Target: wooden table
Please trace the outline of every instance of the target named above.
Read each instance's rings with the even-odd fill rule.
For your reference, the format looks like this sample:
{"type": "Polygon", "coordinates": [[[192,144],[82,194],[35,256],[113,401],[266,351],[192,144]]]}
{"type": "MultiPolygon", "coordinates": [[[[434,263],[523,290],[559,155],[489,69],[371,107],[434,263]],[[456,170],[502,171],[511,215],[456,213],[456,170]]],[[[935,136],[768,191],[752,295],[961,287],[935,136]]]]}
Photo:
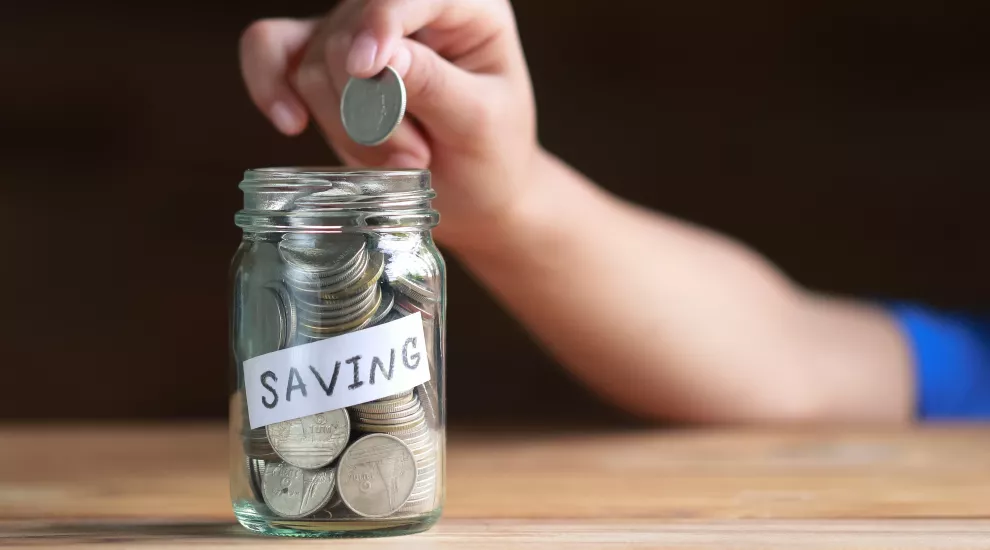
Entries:
{"type": "Polygon", "coordinates": [[[282,548],[309,547],[356,548],[630,548],[990,548],[990,426],[934,427],[900,431],[833,429],[745,430],[662,430],[585,433],[521,430],[450,433],[448,456],[448,497],[444,520],[428,533],[408,537],[347,541],[306,541],[261,537],[249,534],[234,524],[227,497],[227,437],[223,425],[111,426],[36,425],[0,427],[0,547],[63,548],[83,544],[85,548],[282,548]]]}

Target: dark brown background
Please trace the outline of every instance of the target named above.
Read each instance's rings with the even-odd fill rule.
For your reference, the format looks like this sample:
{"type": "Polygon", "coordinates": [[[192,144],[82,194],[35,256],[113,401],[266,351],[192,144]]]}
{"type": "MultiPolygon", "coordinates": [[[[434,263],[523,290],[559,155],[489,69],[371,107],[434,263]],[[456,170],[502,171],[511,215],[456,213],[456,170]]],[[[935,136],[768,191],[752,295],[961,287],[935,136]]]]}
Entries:
{"type": "MultiPolygon", "coordinates": [[[[515,5],[538,96],[542,142],[613,191],[676,215],[731,233],[761,250],[800,281],[815,288],[875,297],[912,299],[959,307],[981,307],[990,295],[985,255],[990,74],[987,67],[990,14],[946,7],[940,2],[914,4],[701,2],[530,0],[515,5]]],[[[165,3],[23,2],[0,13],[0,225],[5,239],[2,263],[3,304],[0,417],[198,417],[226,415],[226,271],[240,234],[231,221],[241,199],[236,186],[243,168],[271,165],[336,163],[314,131],[293,140],[278,135],[250,104],[239,80],[235,48],[240,30],[256,17],[324,13],[329,2],[215,2],[175,0],[165,3]]],[[[450,259],[448,357],[450,415],[454,422],[500,420],[510,374],[528,373],[535,386],[517,392],[516,415],[616,417],[577,388],[450,259]]]]}

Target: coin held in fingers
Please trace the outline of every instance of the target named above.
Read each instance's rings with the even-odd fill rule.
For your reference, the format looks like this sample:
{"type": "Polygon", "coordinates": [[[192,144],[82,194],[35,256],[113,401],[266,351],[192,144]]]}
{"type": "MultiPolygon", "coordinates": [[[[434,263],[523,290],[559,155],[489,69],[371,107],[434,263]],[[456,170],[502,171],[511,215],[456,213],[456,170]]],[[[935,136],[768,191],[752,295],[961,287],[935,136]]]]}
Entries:
{"type": "Polygon", "coordinates": [[[406,107],[406,90],[402,79],[392,67],[386,66],[382,72],[371,78],[351,78],[345,86],[341,100],[341,117],[344,128],[350,138],[358,144],[369,146],[379,145],[387,140],[394,132],[402,121],[406,107]]]}

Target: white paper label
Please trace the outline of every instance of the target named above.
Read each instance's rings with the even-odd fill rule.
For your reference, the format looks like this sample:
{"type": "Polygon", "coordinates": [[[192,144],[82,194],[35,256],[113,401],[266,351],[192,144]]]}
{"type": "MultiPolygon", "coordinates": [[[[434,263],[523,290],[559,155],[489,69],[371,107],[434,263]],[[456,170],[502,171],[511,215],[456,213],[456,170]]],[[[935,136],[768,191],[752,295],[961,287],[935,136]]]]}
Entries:
{"type": "Polygon", "coordinates": [[[430,371],[421,316],[418,312],[394,321],[354,332],[258,356],[244,362],[245,389],[250,424],[252,428],[363,403],[409,390],[430,380],[430,371]]]}

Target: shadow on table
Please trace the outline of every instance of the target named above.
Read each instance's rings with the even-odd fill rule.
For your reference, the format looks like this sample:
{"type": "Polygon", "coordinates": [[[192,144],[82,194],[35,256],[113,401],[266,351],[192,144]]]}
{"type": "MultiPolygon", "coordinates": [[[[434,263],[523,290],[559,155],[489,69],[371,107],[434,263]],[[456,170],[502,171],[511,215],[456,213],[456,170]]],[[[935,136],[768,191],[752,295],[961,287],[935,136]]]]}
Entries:
{"type": "Polygon", "coordinates": [[[64,544],[103,543],[120,543],[158,540],[165,539],[172,541],[184,539],[208,539],[253,538],[258,536],[240,527],[235,521],[219,522],[166,522],[130,521],[102,521],[16,521],[0,522],[0,547],[11,542],[44,545],[56,542],[64,544]]]}

